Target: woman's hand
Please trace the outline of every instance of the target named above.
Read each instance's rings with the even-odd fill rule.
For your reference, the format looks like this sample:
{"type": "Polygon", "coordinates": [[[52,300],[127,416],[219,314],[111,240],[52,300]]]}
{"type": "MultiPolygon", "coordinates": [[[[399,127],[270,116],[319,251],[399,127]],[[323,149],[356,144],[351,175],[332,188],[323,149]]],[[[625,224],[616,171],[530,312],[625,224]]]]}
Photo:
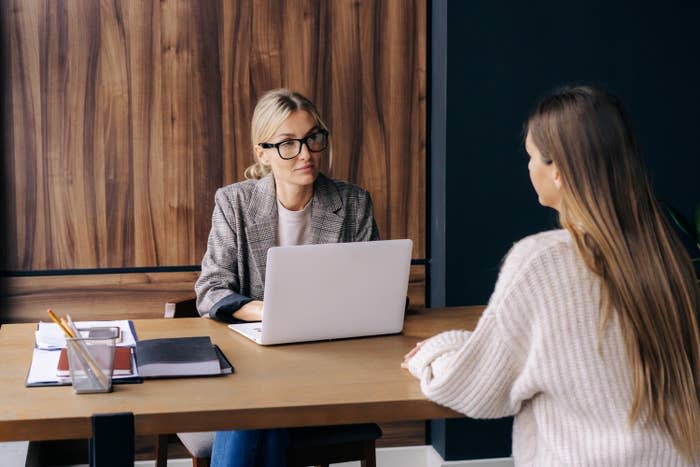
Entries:
{"type": "Polygon", "coordinates": [[[238,319],[246,321],[262,321],[263,313],[263,301],[258,300],[254,300],[247,303],[238,310],[232,314],[233,316],[238,319]]]}
{"type": "Polygon", "coordinates": [[[412,350],[405,355],[402,364],[401,362],[401,367],[407,369],[409,360],[419,351],[423,343],[422,341],[419,341],[412,350]]]}

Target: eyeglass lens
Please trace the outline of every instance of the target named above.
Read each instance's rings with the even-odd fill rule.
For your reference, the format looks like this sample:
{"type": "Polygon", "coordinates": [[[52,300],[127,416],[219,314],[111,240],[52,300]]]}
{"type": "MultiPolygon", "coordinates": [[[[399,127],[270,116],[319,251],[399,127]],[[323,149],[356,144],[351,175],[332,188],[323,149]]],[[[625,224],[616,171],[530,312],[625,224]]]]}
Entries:
{"type": "Polygon", "coordinates": [[[324,150],[327,145],[327,138],[324,132],[317,132],[307,136],[307,137],[301,140],[294,139],[282,142],[278,145],[278,149],[280,156],[286,159],[296,157],[301,151],[302,143],[306,143],[309,150],[313,152],[318,152],[324,150]]]}

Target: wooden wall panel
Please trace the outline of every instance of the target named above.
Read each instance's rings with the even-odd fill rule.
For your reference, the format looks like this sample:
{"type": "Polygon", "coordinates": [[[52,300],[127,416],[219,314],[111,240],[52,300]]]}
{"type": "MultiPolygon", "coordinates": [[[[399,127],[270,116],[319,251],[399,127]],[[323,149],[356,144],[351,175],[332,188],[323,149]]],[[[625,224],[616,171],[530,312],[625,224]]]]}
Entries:
{"type": "Polygon", "coordinates": [[[47,321],[46,309],[51,308],[62,315],[69,314],[76,320],[94,320],[156,318],[163,317],[166,302],[185,300],[194,296],[193,284],[198,276],[198,272],[163,272],[159,273],[145,273],[37,276],[4,278],[2,282],[6,290],[0,297],[0,323],[47,321]]]}
{"type": "MultiPolygon", "coordinates": [[[[35,322],[47,319],[46,309],[51,308],[62,314],[70,314],[73,318],[82,320],[156,318],[163,317],[166,302],[180,302],[195,297],[194,284],[199,272],[180,272],[129,273],[33,276],[11,277],[0,278],[0,323],[23,322],[35,322]]],[[[411,267],[408,291],[411,309],[425,307],[425,295],[426,283],[425,266],[417,265],[411,267]]]]}
{"type": "Polygon", "coordinates": [[[38,270],[198,265],[205,250],[215,188],[242,179],[243,169],[252,162],[249,123],[255,101],[267,89],[286,85],[314,99],[332,130],[333,162],[330,175],[364,185],[373,194],[378,224],[383,238],[410,237],[415,243],[414,257],[425,258],[426,74],[426,0],[218,0],[106,1],[84,0],[0,0],[3,24],[2,47],[6,52],[6,65],[0,72],[5,83],[3,110],[5,188],[8,204],[6,270],[38,270]]]}

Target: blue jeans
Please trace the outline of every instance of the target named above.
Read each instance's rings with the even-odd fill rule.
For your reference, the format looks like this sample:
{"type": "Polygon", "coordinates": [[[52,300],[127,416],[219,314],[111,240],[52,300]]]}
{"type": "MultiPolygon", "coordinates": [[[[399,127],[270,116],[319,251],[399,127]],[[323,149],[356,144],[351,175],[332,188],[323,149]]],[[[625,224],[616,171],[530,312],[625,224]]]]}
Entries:
{"type": "Polygon", "coordinates": [[[289,435],[287,429],[267,429],[265,430],[246,430],[224,431],[217,432],[212,446],[211,467],[286,467],[287,450],[289,443],[289,435]]]}

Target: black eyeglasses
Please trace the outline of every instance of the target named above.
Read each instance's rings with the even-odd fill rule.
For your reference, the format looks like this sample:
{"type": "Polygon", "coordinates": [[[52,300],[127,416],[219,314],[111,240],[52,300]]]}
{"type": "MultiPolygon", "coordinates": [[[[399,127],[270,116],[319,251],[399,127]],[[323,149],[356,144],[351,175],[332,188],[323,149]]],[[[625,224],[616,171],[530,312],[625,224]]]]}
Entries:
{"type": "Polygon", "coordinates": [[[305,144],[310,152],[319,152],[325,150],[328,144],[328,131],[321,129],[308,135],[304,138],[298,139],[289,139],[276,143],[258,143],[261,147],[266,149],[271,148],[276,148],[279,156],[283,159],[287,160],[292,159],[299,155],[304,144],[305,144]]]}

